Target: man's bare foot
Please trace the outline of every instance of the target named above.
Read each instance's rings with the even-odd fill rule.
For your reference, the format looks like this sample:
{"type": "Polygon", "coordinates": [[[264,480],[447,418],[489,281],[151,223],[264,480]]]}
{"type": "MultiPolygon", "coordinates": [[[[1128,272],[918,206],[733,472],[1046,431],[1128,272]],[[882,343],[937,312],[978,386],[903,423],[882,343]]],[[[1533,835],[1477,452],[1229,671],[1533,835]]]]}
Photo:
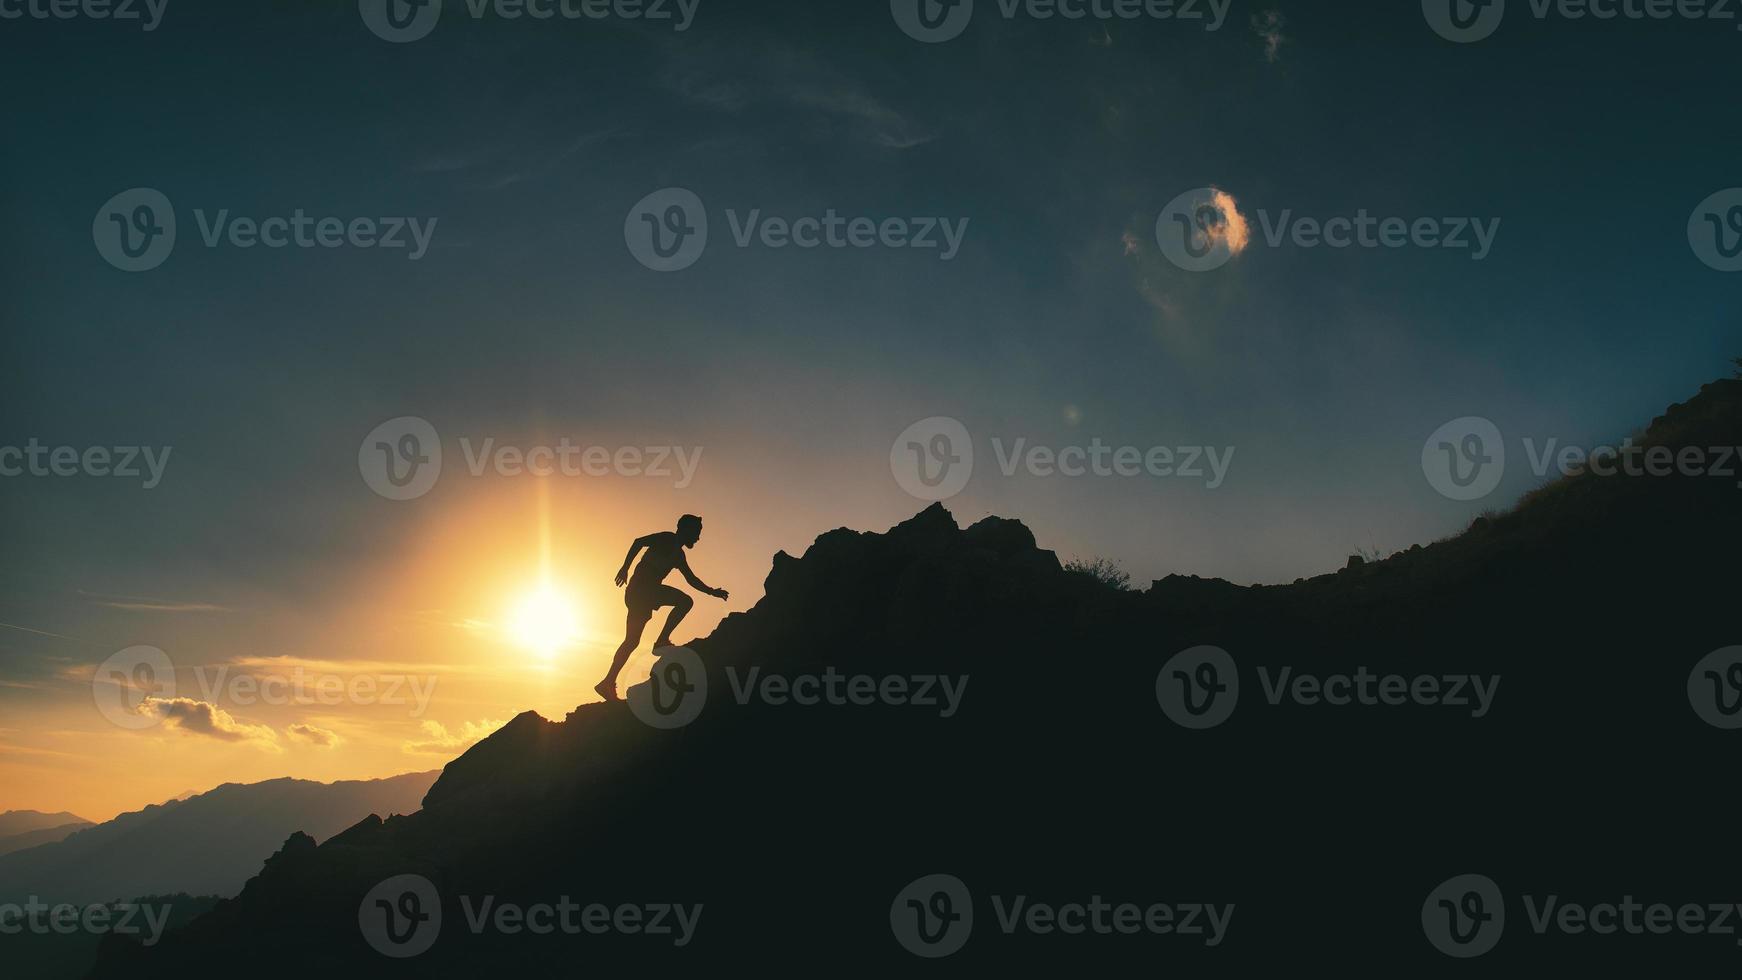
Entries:
{"type": "Polygon", "coordinates": [[[655,641],[653,648],[656,651],[662,649],[678,646],[668,637],[662,637],[655,641]]]}
{"type": "Polygon", "coordinates": [[[595,686],[595,691],[607,702],[619,700],[617,696],[616,685],[614,679],[608,679],[595,686]]]}

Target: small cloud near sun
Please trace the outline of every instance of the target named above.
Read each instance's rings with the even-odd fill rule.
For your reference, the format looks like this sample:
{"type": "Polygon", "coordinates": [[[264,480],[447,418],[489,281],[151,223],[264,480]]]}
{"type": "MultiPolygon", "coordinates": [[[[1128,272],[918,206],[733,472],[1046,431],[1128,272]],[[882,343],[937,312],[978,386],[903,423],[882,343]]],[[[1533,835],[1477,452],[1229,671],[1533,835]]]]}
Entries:
{"type": "Polygon", "coordinates": [[[1122,234],[1123,255],[1128,256],[1136,254],[1139,250],[1139,238],[1132,232],[1128,230],[1122,234]]]}
{"type": "Polygon", "coordinates": [[[1281,46],[1289,40],[1282,32],[1286,20],[1280,11],[1272,9],[1252,16],[1251,25],[1254,33],[1264,41],[1266,61],[1270,63],[1279,62],[1281,46]]]}
{"type": "Polygon", "coordinates": [[[1209,203],[1221,216],[1221,221],[1201,230],[1209,245],[1225,241],[1230,255],[1237,257],[1244,252],[1250,243],[1250,227],[1247,219],[1239,210],[1238,203],[1233,196],[1218,188],[1211,187],[1212,194],[1209,203]]]}

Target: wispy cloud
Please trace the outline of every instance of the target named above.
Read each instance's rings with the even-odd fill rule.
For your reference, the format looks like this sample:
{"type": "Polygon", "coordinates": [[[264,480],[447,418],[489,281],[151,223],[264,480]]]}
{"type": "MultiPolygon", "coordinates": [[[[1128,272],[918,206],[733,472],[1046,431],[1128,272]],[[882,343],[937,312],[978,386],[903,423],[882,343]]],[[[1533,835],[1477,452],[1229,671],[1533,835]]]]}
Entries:
{"type": "Polygon", "coordinates": [[[207,613],[229,611],[224,606],[207,602],[173,600],[150,597],[107,595],[82,591],[78,593],[103,607],[140,612],[173,613],[207,613]]]}
{"type": "Polygon", "coordinates": [[[835,86],[794,90],[790,97],[793,103],[839,117],[861,128],[868,139],[879,146],[895,149],[908,149],[931,141],[935,135],[923,130],[913,121],[864,92],[854,88],[835,86]]]}
{"type": "Polygon", "coordinates": [[[343,741],[336,732],[311,725],[297,723],[289,726],[287,732],[293,741],[302,741],[321,748],[335,748],[343,741]]]}
{"type": "Polygon", "coordinates": [[[1177,301],[1155,286],[1146,278],[1139,281],[1137,289],[1140,295],[1149,306],[1167,320],[1177,320],[1181,314],[1181,309],[1177,301]]]}
{"type": "Polygon", "coordinates": [[[736,112],[746,107],[752,99],[743,85],[723,80],[705,78],[694,74],[673,72],[667,75],[666,86],[668,90],[687,101],[727,112],[736,112]]]}
{"type": "Polygon", "coordinates": [[[400,676],[470,675],[477,676],[496,676],[502,672],[499,667],[485,663],[448,664],[442,663],[387,661],[359,659],[354,660],[286,655],[265,656],[243,655],[224,661],[229,665],[252,673],[278,675],[298,671],[309,674],[400,676]]]}
{"type": "Polygon", "coordinates": [[[0,628],[4,628],[33,634],[55,638],[72,640],[73,638],[65,636],[61,634],[13,624],[0,622],[0,628]]]}
{"type": "Polygon", "coordinates": [[[791,48],[771,47],[763,49],[754,61],[756,74],[747,78],[743,71],[746,60],[736,52],[732,57],[686,48],[681,58],[676,57],[662,79],[665,90],[690,103],[721,112],[738,114],[759,106],[794,107],[809,112],[834,135],[841,135],[887,149],[906,150],[933,141],[937,133],[908,114],[891,106],[837,68],[791,48]]]}
{"type": "Polygon", "coordinates": [[[566,163],[589,148],[609,140],[617,135],[617,130],[605,129],[562,135],[552,140],[541,132],[518,140],[506,140],[489,145],[431,152],[413,162],[410,167],[411,172],[418,175],[459,177],[476,189],[495,191],[555,173],[566,163]]]}
{"type": "Polygon", "coordinates": [[[1279,10],[1271,9],[1251,16],[1251,25],[1255,34],[1263,40],[1266,60],[1271,63],[1279,62],[1281,47],[1289,40],[1282,32],[1286,22],[1283,14],[1279,10]]]}

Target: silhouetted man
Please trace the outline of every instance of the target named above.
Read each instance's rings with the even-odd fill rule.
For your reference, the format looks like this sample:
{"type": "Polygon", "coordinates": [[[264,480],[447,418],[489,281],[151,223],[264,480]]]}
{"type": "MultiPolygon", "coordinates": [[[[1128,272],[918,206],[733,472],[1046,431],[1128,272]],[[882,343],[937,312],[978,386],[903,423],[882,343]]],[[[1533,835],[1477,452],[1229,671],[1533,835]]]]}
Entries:
{"type": "Polygon", "coordinates": [[[644,629],[656,609],[665,605],[673,607],[654,646],[655,650],[672,645],[671,634],[693,606],[693,598],[678,589],[662,583],[675,567],[693,588],[702,593],[724,600],[729,598],[728,590],[711,588],[697,578],[688,565],[683,552],[697,543],[702,532],[702,520],[694,515],[684,515],[678,520],[676,532],[659,532],[635,539],[615,580],[617,586],[627,585],[625,600],[628,610],[625,639],[616,651],[608,674],[594,689],[607,700],[616,700],[616,684],[619,673],[639,643],[644,629]],[[644,547],[646,551],[631,578],[629,570],[637,555],[644,547]]]}

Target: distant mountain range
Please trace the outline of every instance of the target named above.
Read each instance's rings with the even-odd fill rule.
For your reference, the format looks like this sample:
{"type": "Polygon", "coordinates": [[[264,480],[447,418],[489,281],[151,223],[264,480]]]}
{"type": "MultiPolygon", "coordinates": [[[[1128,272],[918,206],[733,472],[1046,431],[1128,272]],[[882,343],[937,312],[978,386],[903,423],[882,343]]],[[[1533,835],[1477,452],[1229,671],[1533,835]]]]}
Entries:
{"type": "MultiPolygon", "coordinates": [[[[206,793],[124,814],[102,824],[77,823],[58,839],[51,835],[65,826],[38,826],[22,833],[51,833],[35,846],[0,854],[0,904],[36,897],[45,902],[94,903],[125,900],[148,894],[234,895],[290,834],[300,832],[322,840],[368,816],[415,812],[438,773],[433,771],[378,780],[323,783],[285,778],[252,784],[226,784],[206,793]]],[[[27,827],[32,819],[81,821],[71,814],[20,816],[18,825],[27,827]]]]}
{"type": "Polygon", "coordinates": [[[32,810],[0,811],[0,838],[6,838],[23,833],[78,824],[89,825],[90,821],[69,812],[63,812],[50,814],[32,810]]]}
{"type": "Polygon", "coordinates": [[[0,856],[46,844],[58,842],[75,832],[94,824],[80,819],[60,825],[33,830],[0,838],[0,856]]]}

